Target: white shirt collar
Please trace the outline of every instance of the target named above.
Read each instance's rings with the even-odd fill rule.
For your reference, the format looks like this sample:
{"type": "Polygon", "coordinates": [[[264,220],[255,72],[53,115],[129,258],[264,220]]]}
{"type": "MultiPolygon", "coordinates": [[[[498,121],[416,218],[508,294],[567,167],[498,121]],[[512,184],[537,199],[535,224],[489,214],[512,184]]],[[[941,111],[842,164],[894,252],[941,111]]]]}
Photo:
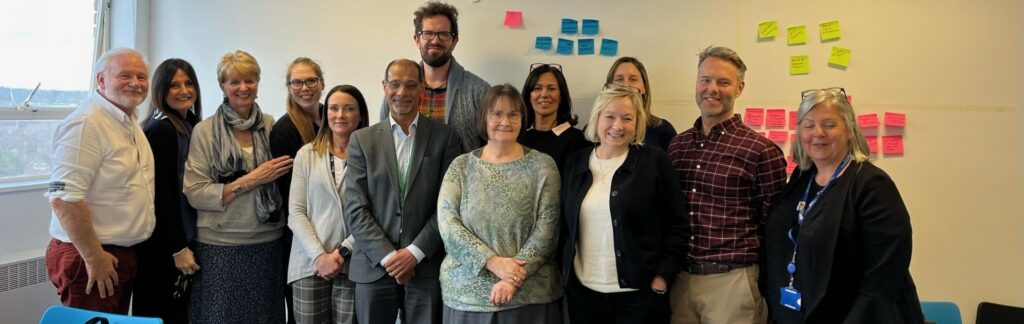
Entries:
{"type": "Polygon", "coordinates": [[[91,100],[100,107],[113,118],[125,124],[131,124],[136,122],[138,108],[134,109],[135,114],[130,115],[126,113],[104,97],[98,92],[98,90],[92,93],[91,100]]]}
{"type": "MultiPolygon", "coordinates": [[[[401,129],[401,127],[390,113],[389,115],[389,120],[392,131],[399,130],[401,129]]],[[[410,125],[410,133],[416,128],[420,116],[421,115],[417,112],[416,116],[410,125]]]]}

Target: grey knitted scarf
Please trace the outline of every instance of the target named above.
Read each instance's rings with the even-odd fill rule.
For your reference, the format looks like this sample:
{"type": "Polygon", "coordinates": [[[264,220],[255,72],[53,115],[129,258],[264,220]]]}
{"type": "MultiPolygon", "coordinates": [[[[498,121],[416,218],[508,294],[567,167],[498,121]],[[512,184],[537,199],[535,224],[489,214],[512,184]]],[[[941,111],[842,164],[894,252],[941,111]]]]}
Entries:
{"type": "MultiPolygon", "coordinates": [[[[268,139],[269,135],[267,130],[263,127],[263,112],[254,102],[249,118],[244,119],[224,101],[212,117],[214,142],[213,149],[213,163],[210,173],[211,179],[220,179],[239,176],[238,171],[247,172],[244,157],[241,147],[230,129],[242,131],[252,131],[253,141],[253,153],[256,167],[272,158],[268,139]]],[[[281,196],[275,182],[272,181],[254,188],[257,218],[262,223],[274,223],[280,221],[280,215],[283,205],[281,196]]]]}

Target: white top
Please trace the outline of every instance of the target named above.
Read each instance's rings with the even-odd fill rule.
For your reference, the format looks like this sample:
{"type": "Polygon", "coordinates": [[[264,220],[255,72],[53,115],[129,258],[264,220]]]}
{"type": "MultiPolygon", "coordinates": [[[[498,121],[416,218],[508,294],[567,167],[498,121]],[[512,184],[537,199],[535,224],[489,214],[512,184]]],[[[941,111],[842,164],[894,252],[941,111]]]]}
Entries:
{"type": "MultiPolygon", "coordinates": [[[[47,194],[49,198],[57,198],[70,203],[84,202],[89,210],[94,231],[101,244],[105,244],[129,247],[148,239],[152,233],[156,222],[154,210],[154,163],[151,149],[135,116],[126,114],[95,91],[56,127],[53,139],[52,156],[53,169],[47,194]]],[[[53,238],[65,242],[71,242],[61,225],[55,213],[51,213],[50,233],[53,238]]]]}
{"type": "MultiPolygon", "coordinates": [[[[315,152],[310,142],[301,148],[295,155],[288,207],[288,227],[293,231],[293,241],[291,248],[287,274],[288,283],[313,275],[315,269],[314,262],[319,255],[330,252],[341,246],[353,249],[354,239],[348,231],[344,220],[343,203],[339,189],[344,179],[346,160],[335,157],[333,158],[336,177],[331,177],[330,166],[333,154],[329,153],[321,155],[315,152]]],[[[347,273],[348,262],[342,270],[347,273]]]]}
{"type": "Polygon", "coordinates": [[[606,160],[599,159],[596,155],[596,150],[592,150],[588,165],[593,175],[593,182],[581,204],[579,218],[579,235],[577,251],[574,261],[575,272],[581,283],[586,287],[592,290],[603,293],[610,293],[636,291],[636,289],[620,288],[617,273],[614,239],[609,200],[613,175],[624,162],[629,151],[617,157],[606,160]]]}
{"type": "MultiPolygon", "coordinates": [[[[411,157],[414,145],[417,125],[420,116],[418,113],[409,127],[409,134],[405,134],[401,127],[393,117],[389,117],[390,125],[392,130],[396,153],[399,177],[405,180],[400,182],[408,183],[409,168],[411,167],[411,157]]],[[[417,262],[421,262],[425,257],[425,253],[414,244],[410,244],[407,248],[416,258],[417,262]]],[[[381,259],[380,264],[385,265],[388,259],[398,251],[391,252],[381,259]]],[[[404,200],[405,191],[399,194],[404,200]]]]}

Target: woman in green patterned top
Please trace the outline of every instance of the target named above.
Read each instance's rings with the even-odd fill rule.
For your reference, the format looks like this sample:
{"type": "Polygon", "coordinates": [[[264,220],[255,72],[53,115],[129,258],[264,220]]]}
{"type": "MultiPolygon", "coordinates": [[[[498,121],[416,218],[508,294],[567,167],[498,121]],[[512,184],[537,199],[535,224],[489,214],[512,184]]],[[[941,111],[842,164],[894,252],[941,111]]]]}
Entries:
{"type": "Polygon", "coordinates": [[[555,163],[549,156],[521,145],[517,141],[521,134],[525,118],[525,105],[519,92],[511,84],[493,86],[485,95],[484,106],[478,117],[478,131],[487,141],[486,146],[455,158],[447,171],[440,190],[438,209],[438,225],[447,253],[442,265],[440,279],[444,304],[443,318],[445,323],[477,323],[497,321],[503,323],[562,323],[561,300],[563,293],[559,284],[559,272],[553,257],[557,246],[559,226],[559,198],[560,178],[555,163]]]}

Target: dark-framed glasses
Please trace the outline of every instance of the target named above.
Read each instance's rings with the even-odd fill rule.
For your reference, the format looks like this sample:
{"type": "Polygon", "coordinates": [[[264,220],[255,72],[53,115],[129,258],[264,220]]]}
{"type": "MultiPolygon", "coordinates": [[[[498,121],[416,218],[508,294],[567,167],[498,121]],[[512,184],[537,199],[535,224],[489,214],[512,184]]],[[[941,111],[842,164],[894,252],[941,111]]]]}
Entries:
{"type": "Polygon", "coordinates": [[[833,88],[817,89],[813,89],[805,90],[801,92],[801,100],[805,99],[805,98],[814,94],[823,92],[826,93],[833,93],[840,94],[844,101],[847,97],[847,95],[844,88],[840,87],[831,87],[833,88]]]}
{"type": "Polygon", "coordinates": [[[304,80],[292,80],[288,82],[289,88],[296,90],[300,90],[302,87],[304,85],[310,88],[312,88],[317,85],[318,85],[321,80],[318,76],[313,78],[311,78],[304,80]]]}
{"type": "Polygon", "coordinates": [[[422,84],[418,81],[411,80],[403,82],[396,80],[389,81],[385,80],[385,84],[392,90],[396,90],[404,86],[406,89],[411,90],[419,87],[422,84]]]}
{"type": "Polygon", "coordinates": [[[418,31],[416,34],[422,38],[427,41],[432,40],[436,37],[443,41],[449,41],[458,35],[453,32],[446,32],[424,31],[418,31]]]}
{"type": "Polygon", "coordinates": [[[532,71],[536,69],[537,68],[544,66],[548,66],[552,68],[561,72],[563,67],[559,64],[553,63],[534,63],[530,65],[530,71],[532,71]]]}
{"type": "Polygon", "coordinates": [[[608,83],[603,86],[603,90],[623,89],[626,90],[630,91],[638,95],[642,94],[641,93],[640,89],[631,86],[621,85],[612,83],[608,83]]]}

